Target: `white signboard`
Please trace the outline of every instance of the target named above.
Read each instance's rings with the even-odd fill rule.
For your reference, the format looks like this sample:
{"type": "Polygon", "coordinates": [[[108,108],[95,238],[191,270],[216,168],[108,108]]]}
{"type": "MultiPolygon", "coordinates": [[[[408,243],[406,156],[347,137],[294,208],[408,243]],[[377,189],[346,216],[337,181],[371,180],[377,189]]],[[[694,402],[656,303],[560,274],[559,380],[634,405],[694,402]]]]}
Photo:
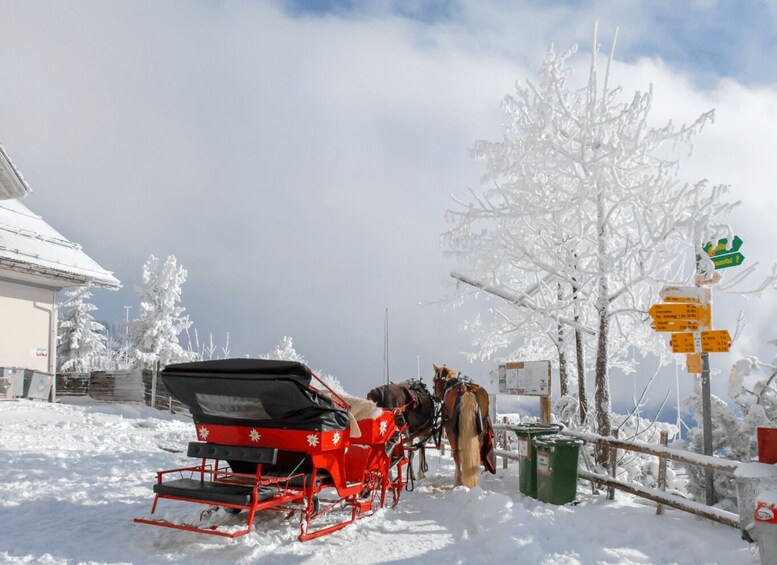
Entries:
{"type": "Polygon", "coordinates": [[[498,375],[499,393],[532,396],[550,396],[550,361],[531,361],[529,362],[519,362],[507,363],[498,367],[498,375]]]}
{"type": "Polygon", "coordinates": [[[545,453],[538,452],[537,457],[537,470],[538,474],[549,475],[551,471],[550,464],[549,455],[545,453]]]}
{"type": "Polygon", "coordinates": [[[529,444],[528,439],[524,438],[519,438],[518,443],[518,455],[521,460],[526,460],[530,459],[529,444]]]}

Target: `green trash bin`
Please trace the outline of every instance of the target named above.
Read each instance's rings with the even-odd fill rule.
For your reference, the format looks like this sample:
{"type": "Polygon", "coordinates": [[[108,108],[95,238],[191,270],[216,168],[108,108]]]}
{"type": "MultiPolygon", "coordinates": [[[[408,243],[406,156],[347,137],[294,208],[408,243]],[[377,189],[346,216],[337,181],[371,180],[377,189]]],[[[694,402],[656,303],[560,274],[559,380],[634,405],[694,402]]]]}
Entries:
{"type": "Polygon", "coordinates": [[[534,444],[534,438],[538,436],[556,434],[562,429],[562,425],[554,424],[528,423],[509,428],[518,435],[519,471],[519,488],[520,492],[533,498],[537,498],[537,473],[536,460],[537,456],[534,444]]]}
{"type": "Polygon", "coordinates": [[[578,461],[579,449],[583,442],[581,440],[561,435],[546,435],[535,440],[537,460],[537,498],[541,501],[553,504],[560,505],[575,501],[576,496],[578,472],[578,461]]]}

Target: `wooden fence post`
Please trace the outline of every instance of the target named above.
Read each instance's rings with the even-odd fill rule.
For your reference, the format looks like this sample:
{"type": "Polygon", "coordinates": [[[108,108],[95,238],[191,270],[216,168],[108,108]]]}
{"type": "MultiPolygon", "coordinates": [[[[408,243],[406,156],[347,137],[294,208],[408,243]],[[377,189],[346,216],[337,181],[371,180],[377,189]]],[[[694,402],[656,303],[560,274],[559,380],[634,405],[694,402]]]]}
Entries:
{"type": "MultiPolygon", "coordinates": [[[[658,487],[662,492],[666,492],[666,479],[667,459],[664,457],[659,457],[658,478],[658,487]]],[[[667,446],[668,440],[668,433],[665,431],[661,431],[659,441],[662,446],[667,446]]],[[[661,515],[665,512],[662,504],[658,501],[656,509],[656,514],[661,515]]]]}
{"type": "MultiPolygon", "coordinates": [[[[502,446],[505,451],[509,450],[508,432],[507,428],[501,431],[502,435],[502,446]]],[[[503,458],[503,469],[508,469],[508,459],[505,455],[503,458]]],[[[508,424],[508,420],[507,416],[503,416],[503,423],[505,426],[508,424]]]]}
{"type": "Polygon", "coordinates": [[[156,407],[156,400],[157,380],[157,376],[159,367],[159,363],[158,361],[154,363],[152,371],[151,396],[151,407],[154,408],[156,407]]]}
{"type": "MultiPolygon", "coordinates": [[[[614,447],[609,447],[610,451],[609,454],[610,458],[609,462],[610,470],[609,468],[611,478],[614,479],[616,478],[617,467],[618,453],[618,449],[614,447]]],[[[614,500],[615,496],[615,488],[609,485],[607,492],[607,500],[614,500]]],[[[618,431],[617,429],[613,431],[613,435],[617,440],[618,435],[618,431]]]]}

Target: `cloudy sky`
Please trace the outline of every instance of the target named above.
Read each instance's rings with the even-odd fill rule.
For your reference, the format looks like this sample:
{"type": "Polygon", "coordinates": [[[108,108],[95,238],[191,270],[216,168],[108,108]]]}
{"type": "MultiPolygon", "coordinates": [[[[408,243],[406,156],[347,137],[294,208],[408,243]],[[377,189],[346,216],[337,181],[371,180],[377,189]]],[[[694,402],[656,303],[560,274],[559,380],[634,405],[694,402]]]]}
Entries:
{"type": "MultiPolygon", "coordinates": [[[[518,81],[534,77],[549,43],[561,49],[579,43],[578,65],[586,65],[594,21],[599,20],[600,39],[608,49],[613,28],[620,27],[613,80],[628,92],[654,86],[656,124],[691,121],[712,107],[717,110],[716,124],[703,133],[681,171],[690,179],[732,184],[731,196],[744,202],[730,222],[743,241],[747,263],[775,263],[777,150],[777,6],[767,2],[642,2],[374,1],[73,1],[1,0],[0,140],[35,191],[24,203],[124,282],[121,292],[96,291],[97,318],[114,324],[137,312],[135,289],[148,254],[176,256],[189,272],[182,299],[201,337],[211,331],[219,344],[229,331],[233,356],[267,352],[287,334],[313,367],[338,376],[350,391],[361,395],[383,379],[384,311],[389,308],[391,376],[415,376],[418,362],[427,376],[432,364],[445,362],[477,377],[486,366],[468,364],[461,352],[470,350],[470,338],[459,329],[482,305],[452,309],[440,300],[452,292],[451,263],[438,246],[452,196],[478,186],[483,167],[466,153],[476,140],[500,138],[500,102],[518,81]]],[[[736,308],[747,308],[750,324],[731,355],[716,355],[714,391],[724,396],[728,366],[742,354],[773,355],[765,341],[777,337],[773,321],[775,296],[757,302],[716,296],[716,327],[733,329],[736,308]]],[[[613,382],[617,400],[629,399],[633,382],[613,382]]],[[[690,390],[690,378],[683,374],[683,392],[690,390]]]]}

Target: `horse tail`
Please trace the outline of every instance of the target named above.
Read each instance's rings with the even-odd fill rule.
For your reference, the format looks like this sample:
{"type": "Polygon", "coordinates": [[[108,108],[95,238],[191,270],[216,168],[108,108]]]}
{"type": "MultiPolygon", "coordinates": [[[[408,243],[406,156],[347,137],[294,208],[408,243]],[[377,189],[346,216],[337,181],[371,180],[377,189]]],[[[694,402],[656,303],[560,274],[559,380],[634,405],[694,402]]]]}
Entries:
{"type": "Polygon", "coordinates": [[[480,441],[478,432],[479,422],[482,427],[482,418],[478,401],[474,392],[467,390],[460,397],[457,440],[459,452],[461,475],[461,484],[468,487],[478,486],[479,482],[480,448],[480,441]]]}

